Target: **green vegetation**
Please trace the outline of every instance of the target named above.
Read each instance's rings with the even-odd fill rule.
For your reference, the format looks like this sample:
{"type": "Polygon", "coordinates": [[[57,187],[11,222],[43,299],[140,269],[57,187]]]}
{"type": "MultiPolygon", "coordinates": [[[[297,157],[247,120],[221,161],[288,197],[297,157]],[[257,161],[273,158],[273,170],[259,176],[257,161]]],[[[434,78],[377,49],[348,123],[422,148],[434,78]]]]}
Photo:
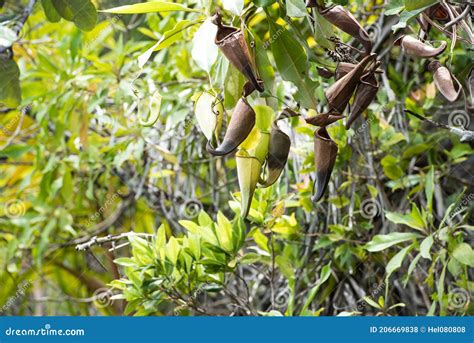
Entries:
{"type": "Polygon", "coordinates": [[[271,316],[374,315],[472,315],[473,273],[474,126],[473,32],[468,3],[449,1],[391,1],[216,0],[152,1],[134,4],[131,0],[25,0],[0,2],[0,314],[12,315],[254,315],[271,316]]]}

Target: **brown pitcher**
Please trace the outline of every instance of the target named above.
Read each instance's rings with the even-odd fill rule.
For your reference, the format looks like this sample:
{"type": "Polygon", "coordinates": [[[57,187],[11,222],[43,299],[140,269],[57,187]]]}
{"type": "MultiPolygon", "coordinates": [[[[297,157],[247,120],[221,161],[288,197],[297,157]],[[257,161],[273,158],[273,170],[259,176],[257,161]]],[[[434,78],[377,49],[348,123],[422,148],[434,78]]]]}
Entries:
{"type": "Polygon", "coordinates": [[[405,53],[411,56],[417,57],[426,58],[434,57],[440,54],[446,49],[447,45],[446,41],[441,41],[440,46],[436,48],[426,44],[414,37],[407,35],[403,35],[397,39],[394,43],[394,45],[399,45],[405,53]]]}
{"type": "Polygon", "coordinates": [[[372,50],[372,43],[369,36],[367,32],[360,24],[354,16],[344,7],[340,5],[338,5],[325,8],[318,8],[319,12],[324,18],[337,27],[343,31],[347,33],[353,37],[362,44],[365,50],[365,54],[369,54],[372,50]]]}
{"type": "MultiPolygon", "coordinates": [[[[339,62],[337,65],[335,72],[335,79],[338,80],[349,73],[351,71],[356,67],[357,67],[357,64],[355,64],[347,62],[339,62]]],[[[378,69],[374,71],[378,74],[382,74],[384,70],[378,69]]]]}
{"type": "Polygon", "coordinates": [[[213,148],[210,142],[208,142],[206,148],[209,153],[216,156],[221,156],[229,154],[237,148],[248,136],[254,127],[256,120],[256,114],[245,98],[243,97],[238,101],[231,118],[222,143],[217,148],[213,148]]]}
{"type": "Polygon", "coordinates": [[[328,113],[321,113],[323,114],[318,114],[312,117],[305,118],[306,123],[316,126],[321,127],[325,127],[345,117],[343,115],[328,113]]]}
{"type": "Polygon", "coordinates": [[[372,62],[376,57],[376,54],[371,54],[362,59],[357,66],[344,76],[338,80],[326,90],[325,94],[330,108],[332,111],[336,111],[338,114],[342,114],[344,110],[349,102],[361,78],[365,71],[365,69],[371,61],[372,62]]]}
{"type": "Polygon", "coordinates": [[[373,71],[370,71],[362,77],[360,82],[357,88],[349,117],[345,126],[346,129],[349,129],[351,125],[368,107],[374,99],[380,86],[377,80],[373,71]]]}
{"type": "Polygon", "coordinates": [[[290,117],[298,116],[299,114],[289,109],[285,109],[281,115],[272,123],[272,127],[270,135],[269,152],[267,157],[268,175],[266,180],[260,180],[260,187],[265,188],[270,186],[276,182],[280,176],[287,162],[291,146],[291,141],[288,135],[278,128],[278,121],[290,117]]]}
{"type": "Polygon", "coordinates": [[[316,179],[315,183],[316,191],[313,200],[316,202],[320,200],[324,194],[330,179],[337,155],[338,150],[338,146],[330,137],[325,127],[315,130],[314,141],[314,154],[316,170],[316,179]]]}
{"type": "Polygon", "coordinates": [[[215,43],[220,49],[226,58],[248,79],[259,92],[264,92],[263,82],[259,82],[254,71],[254,66],[244,34],[239,28],[222,25],[219,14],[217,14],[214,19],[214,23],[219,27],[215,39],[215,43]]]}
{"type": "Polygon", "coordinates": [[[446,67],[442,66],[439,61],[436,60],[431,62],[428,66],[428,70],[432,72],[435,84],[437,88],[440,92],[448,101],[452,102],[456,101],[460,94],[462,88],[458,83],[458,89],[457,91],[454,85],[453,78],[450,72],[446,67]]]}

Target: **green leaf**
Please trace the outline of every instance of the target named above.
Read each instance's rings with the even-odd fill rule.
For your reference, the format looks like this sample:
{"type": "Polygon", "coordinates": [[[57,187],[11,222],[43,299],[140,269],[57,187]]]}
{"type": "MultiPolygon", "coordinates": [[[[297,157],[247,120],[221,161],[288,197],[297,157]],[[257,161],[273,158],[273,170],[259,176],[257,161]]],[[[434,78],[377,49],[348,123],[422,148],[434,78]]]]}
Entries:
{"type": "Polygon", "coordinates": [[[427,201],[428,205],[427,203],[428,212],[432,213],[433,203],[433,197],[435,184],[434,183],[434,166],[431,166],[431,167],[426,177],[425,186],[425,194],[427,201]]]}
{"type": "Polygon", "coordinates": [[[419,14],[424,11],[425,8],[415,10],[411,11],[405,10],[401,12],[400,16],[399,21],[396,25],[392,26],[392,30],[395,31],[398,29],[401,29],[407,27],[407,23],[413,18],[417,16],[419,14]]]}
{"type": "Polygon", "coordinates": [[[295,275],[295,272],[290,260],[285,256],[283,255],[280,255],[276,256],[275,261],[279,268],[283,276],[289,280],[294,279],[295,275]]]}
{"type": "Polygon", "coordinates": [[[201,26],[195,34],[193,38],[193,46],[191,54],[193,59],[199,67],[209,73],[217,58],[218,54],[218,48],[214,42],[215,37],[217,32],[217,26],[215,25],[208,19],[201,26]]]}
{"type": "Polygon", "coordinates": [[[431,260],[430,250],[433,244],[434,240],[432,235],[426,237],[420,245],[420,255],[424,258],[431,260]]]}
{"type": "Polygon", "coordinates": [[[177,3],[169,2],[158,1],[154,2],[139,3],[130,5],[121,6],[109,9],[103,10],[101,12],[121,14],[135,14],[150,13],[161,12],[159,13],[177,11],[196,12],[200,12],[197,10],[188,8],[185,6],[177,3]]]}
{"type": "Polygon", "coordinates": [[[369,304],[371,306],[375,308],[380,310],[381,309],[382,309],[380,305],[376,302],[369,296],[367,296],[362,299],[369,304]]]}
{"type": "Polygon", "coordinates": [[[390,0],[390,1],[388,5],[385,9],[385,13],[383,13],[387,16],[395,15],[401,12],[404,8],[404,4],[403,0],[390,0]]]}
{"type": "Polygon", "coordinates": [[[320,273],[320,277],[315,286],[309,291],[307,299],[303,308],[301,311],[301,314],[306,311],[311,304],[319,289],[321,285],[327,281],[331,275],[332,270],[331,269],[331,262],[330,262],[322,268],[320,273]]]}
{"type": "Polygon", "coordinates": [[[45,13],[47,19],[51,22],[56,23],[54,22],[59,22],[61,18],[60,14],[56,11],[52,2],[52,0],[42,0],[42,6],[45,13]]]}
{"type": "Polygon", "coordinates": [[[385,175],[391,179],[391,180],[395,180],[400,178],[404,175],[403,171],[400,167],[399,165],[400,163],[399,159],[398,159],[391,155],[386,155],[381,161],[385,175]]]}
{"type": "Polygon", "coordinates": [[[122,257],[123,258],[118,258],[114,260],[114,263],[119,265],[128,267],[132,267],[136,266],[136,264],[134,260],[132,258],[122,257]]]}
{"type": "Polygon", "coordinates": [[[474,267],[474,252],[472,248],[469,244],[465,243],[460,243],[462,244],[457,245],[452,254],[453,258],[454,258],[459,262],[468,266],[473,267],[474,267]]]}
{"type": "Polygon", "coordinates": [[[286,3],[287,15],[291,17],[304,17],[308,14],[304,1],[300,0],[286,0],[286,3]]]}
{"type": "Polygon", "coordinates": [[[268,239],[265,235],[260,232],[260,230],[256,229],[253,234],[253,237],[255,242],[259,247],[267,252],[269,252],[268,243],[268,239]]]}
{"type": "Polygon", "coordinates": [[[13,60],[2,58],[0,58],[0,101],[5,107],[12,108],[16,108],[20,105],[21,101],[21,90],[19,80],[20,71],[17,65],[13,60]]]}
{"type": "Polygon", "coordinates": [[[421,254],[418,254],[412,261],[410,264],[404,280],[403,283],[403,287],[406,287],[410,279],[410,277],[414,270],[417,264],[421,257],[421,254]]]}
{"type": "Polygon", "coordinates": [[[387,278],[389,278],[392,273],[399,268],[400,268],[402,263],[406,256],[413,247],[413,244],[404,248],[391,258],[386,267],[387,278]]]}
{"type": "Polygon", "coordinates": [[[381,251],[390,247],[397,244],[411,240],[412,240],[420,236],[415,233],[392,232],[392,233],[385,235],[377,235],[369,242],[365,246],[366,251],[374,252],[381,251]]]}
{"type": "Polygon", "coordinates": [[[211,141],[214,135],[216,137],[222,123],[224,110],[222,103],[217,97],[209,92],[201,92],[192,97],[195,102],[194,110],[199,127],[207,139],[211,141]]]}
{"type": "Polygon", "coordinates": [[[86,31],[91,31],[95,27],[97,20],[97,12],[95,7],[90,0],[52,0],[52,3],[56,11],[66,20],[74,22],[79,29],[86,31]]]}
{"type": "Polygon", "coordinates": [[[335,36],[334,32],[334,28],[332,24],[326,19],[316,10],[315,23],[315,38],[316,42],[324,48],[330,49],[334,49],[334,43],[327,38],[335,36]]]}
{"type": "Polygon", "coordinates": [[[221,248],[227,252],[231,253],[233,250],[232,225],[230,221],[219,211],[217,215],[217,226],[216,233],[220,243],[221,248]]]}
{"type": "Polygon", "coordinates": [[[196,234],[199,232],[200,228],[197,224],[191,221],[187,220],[182,220],[178,223],[191,233],[196,234]]]}
{"type": "Polygon", "coordinates": [[[173,265],[176,265],[180,253],[181,247],[176,238],[172,236],[169,240],[166,246],[166,256],[170,261],[173,265]]]}
{"type": "Polygon", "coordinates": [[[270,6],[276,2],[278,1],[276,0],[254,0],[254,2],[257,6],[262,7],[266,7],[270,6]]]}
{"type": "Polygon", "coordinates": [[[304,49],[298,41],[294,39],[292,34],[282,26],[276,24],[270,21],[270,34],[272,38],[271,49],[273,53],[277,68],[283,79],[294,83],[298,90],[295,96],[296,100],[300,102],[302,106],[307,108],[316,109],[317,102],[314,94],[318,84],[307,77],[308,59],[304,49]]]}
{"type": "Polygon", "coordinates": [[[138,57],[138,64],[141,69],[149,59],[154,51],[158,51],[162,49],[166,48],[178,41],[182,39],[184,31],[200,22],[200,20],[191,21],[189,20],[182,20],[177,23],[171,30],[165,32],[159,41],[157,42],[138,57]]]}
{"type": "MultiPolygon", "coordinates": [[[[166,242],[166,230],[164,225],[162,223],[159,228],[155,237],[155,246],[157,251],[165,246],[166,242]]],[[[182,224],[181,224],[181,225],[185,226],[182,224]]]]}
{"type": "Polygon", "coordinates": [[[199,259],[201,256],[201,241],[199,235],[191,234],[188,235],[188,240],[189,248],[193,255],[195,259],[199,259]]]}
{"type": "Polygon", "coordinates": [[[261,40],[256,33],[254,35],[256,47],[256,63],[258,67],[260,76],[264,82],[266,90],[272,90],[273,88],[275,76],[275,72],[271,63],[268,57],[267,50],[267,45],[263,45],[261,40]]]}
{"type": "Polygon", "coordinates": [[[275,114],[272,108],[268,106],[262,105],[254,105],[253,108],[256,114],[256,120],[255,127],[256,127],[262,132],[270,132],[271,126],[273,122],[275,114]]]}
{"type": "Polygon", "coordinates": [[[225,108],[231,108],[235,107],[236,103],[240,99],[243,87],[245,83],[245,79],[242,73],[240,73],[231,63],[228,68],[224,84],[224,104],[225,108]]]}
{"type": "Polygon", "coordinates": [[[401,224],[406,225],[410,227],[424,232],[425,230],[426,224],[418,208],[413,204],[411,213],[405,215],[397,213],[386,211],[385,214],[386,218],[392,222],[397,224],[401,224]]]}
{"type": "Polygon", "coordinates": [[[19,144],[17,145],[11,145],[6,148],[2,150],[0,150],[0,157],[5,157],[14,159],[18,158],[24,154],[32,149],[32,146],[24,144],[19,144]]]}
{"type": "Polygon", "coordinates": [[[406,10],[408,11],[417,10],[421,8],[428,7],[436,3],[439,0],[404,0],[406,10]]]}

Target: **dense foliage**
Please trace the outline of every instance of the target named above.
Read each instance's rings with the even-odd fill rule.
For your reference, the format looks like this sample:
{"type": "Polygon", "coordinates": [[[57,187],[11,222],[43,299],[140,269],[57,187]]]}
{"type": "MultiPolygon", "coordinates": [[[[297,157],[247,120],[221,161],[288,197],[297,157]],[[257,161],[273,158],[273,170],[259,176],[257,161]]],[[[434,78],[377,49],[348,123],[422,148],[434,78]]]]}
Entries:
{"type": "Polygon", "coordinates": [[[308,1],[298,0],[192,0],[172,2],[154,1],[135,4],[130,0],[0,0],[0,313],[14,315],[472,315],[473,270],[474,264],[472,221],[474,183],[472,122],[474,81],[472,51],[474,40],[469,2],[441,0],[308,1]],[[214,39],[221,24],[242,30],[252,69],[238,68],[214,39]],[[338,75],[343,65],[353,68],[366,58],[372,59],[350,87],[338,75]],[[330,8],[350,12],[361,27],[347,34],[347,17],[331,18],[330,8]],[[242,111],[243,120],[236,120],[243,93],[256,118],[246,130],[249,112],[242,111]],[[370,96],[359,96],[364,75],[379,85],[370,96]],[[231,130],[237,132],[223,156],[214,156],[231,130]],[[337,154],[324,148],[329,141],[337,147],[337,154]],[[342,89],[349,92],[338,101],[342,89]],[[364,101],[357,116],[352,113],[364,101]]]}

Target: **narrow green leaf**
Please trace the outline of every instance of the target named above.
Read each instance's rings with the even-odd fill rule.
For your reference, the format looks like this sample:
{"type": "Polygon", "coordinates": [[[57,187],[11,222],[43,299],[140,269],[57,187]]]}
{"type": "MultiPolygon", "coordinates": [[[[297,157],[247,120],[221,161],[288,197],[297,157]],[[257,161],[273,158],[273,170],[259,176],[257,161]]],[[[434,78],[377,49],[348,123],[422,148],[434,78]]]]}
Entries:
{"type": "Polygon", "coordinates": [[[109,9],[103,10],[101,12],[121,14],[135,14],[150,13],[161,12],[159,13],[177,11],[195,12],[199,12],[198,10],[192,9],[180,4],[171,2],[155,1],[157,2],[148,2],[122,6],[109,9]]]}
{"type": "Polygon", "coordinates": [[[387,278],[389,278],[391,274],[399,268],[401,267],[403,261],[409,252],[413,247],[413,244],[406,247],[401,250],[395,255],[392,258],[388,263],[386,267],[387,278]]]}
{"type": "Polygon", "coordinates": [[[159,41],[157,42],[138,57],[138,64],[141,69],[149,59],[151,57],[152,53],[168,47],[183,38],[183,35],[186,30],[200,22],[199,20],[192,21],[188,20],[182,20],[177,23],[171,30],[165,32],[159,41]]]}
{"type": "Polygon", "coordinates": [[[365,249],[371,252],[381,251],[390,247],[397,244],[411,240],[412,240],[420,236],[415,233],[393,232],[386,235],[377,235],[369,242],[365,245],[365,249]]]}
{"type": "Polygon", "coordinates": [[[428,205],[427,205],[429,213],[430,212],[432,212],[433,205],[433,201],[434,187],[435,186],[434,181],[434,166],[431,166],[431,167],[426,177],[425,186],[425,194],[427,201],[428,205]]]}
{"type": "Polygon", "coordinates": [[[396,224],[406,225],[417,230],[424,231],[426,226],[424,222],[420,212],[415,206],[410,214],[405,215],[393,212],[385,211],[385,215],[387,219],[396,224]]]}
{"type": "Polygon", "coordinates": [[[286,0],[286,5],[287,15],[291,17],[304,17],[308,14],[307,11],[304,1],[298,0],[286,0]]]}
{"type": "Polygon", "coordinates": [[[404,0],[406,10],[408,11],[417,10],[425,7],[430,6],[436,3],[438,1],[436,0],[404,0]]]}
{"type": "Polygon", "coordinates": [[[330,262],[322,268],[320,273],[320,277],[315,286],[313,286],[313,287],[308,294],[308,296],[304,306],[302,310],[301,309],[301,314],[306,311],[312,302],[322,284],[326,282],[329,278],[331,275],[332,270],[331,269],[331,262],[330,262]]]}
{"type": "Polygon", "coordinates": [[[420,255],[424,258],[431,260],[430,250],[433,244],[433,236],[431,235],[424,239],[420,246],[420,255]]]}

